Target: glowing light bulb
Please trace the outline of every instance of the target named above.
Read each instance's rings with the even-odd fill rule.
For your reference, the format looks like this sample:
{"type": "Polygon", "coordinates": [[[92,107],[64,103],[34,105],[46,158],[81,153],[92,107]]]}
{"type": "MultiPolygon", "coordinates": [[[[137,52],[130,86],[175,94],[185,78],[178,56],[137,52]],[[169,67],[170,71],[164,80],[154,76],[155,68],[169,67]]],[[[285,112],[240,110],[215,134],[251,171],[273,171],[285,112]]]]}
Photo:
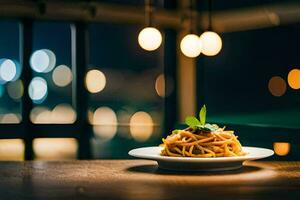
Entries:
{"type": "Polygon", "coordinates": [[[138,38],[138,42],[140,46],[144,49],[148,51],[152,51],[155,50],[160,47],[160,46],[162,42],[162,36],[159,30],[153,27],[146,27],[139,33],[138,38]]]}
{"type": "Polygon", "coordinates": [[[220,51],[222,47],[222,40],[220,36],[216,33],[211,31],[207,31],[201,34],[200,39],[201,41],[203,46],[202,47],[202,52],[204,55],[211,56],[217,55],[220,51]]]}
{"type": "Polygon", "coordinates": [[[180,47],[182,52],[185,56],[193,58],[199,56],[201,52],[202,48],[202,43],[199,37],[200,36],[198,36],[194,34],[188,34],[181,40],[180,47]]]}

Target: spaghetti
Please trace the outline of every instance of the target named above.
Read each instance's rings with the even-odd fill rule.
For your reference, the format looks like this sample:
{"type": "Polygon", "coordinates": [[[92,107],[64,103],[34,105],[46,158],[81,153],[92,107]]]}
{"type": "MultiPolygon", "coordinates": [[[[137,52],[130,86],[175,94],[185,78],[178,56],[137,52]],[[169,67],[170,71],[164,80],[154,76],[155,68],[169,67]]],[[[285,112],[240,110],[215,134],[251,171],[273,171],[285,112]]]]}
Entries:
{"type": "Polygon", "coordinates": [[[234,134],[234,131],[224,131],[225,127],[220,129],[217,125],[214,125],[217,129],[211,132],[207,132],[195,129],[190,127],[186,129],[173,131],[172,135],[168,136],[165,140],[164,138],[162,146],[164,147],[160,155],[168,156],[177,157],[199,157],[204,158],[219,157],[223,157],[242,156],[246,154],[242,149],[240,142],[234,134]]]}

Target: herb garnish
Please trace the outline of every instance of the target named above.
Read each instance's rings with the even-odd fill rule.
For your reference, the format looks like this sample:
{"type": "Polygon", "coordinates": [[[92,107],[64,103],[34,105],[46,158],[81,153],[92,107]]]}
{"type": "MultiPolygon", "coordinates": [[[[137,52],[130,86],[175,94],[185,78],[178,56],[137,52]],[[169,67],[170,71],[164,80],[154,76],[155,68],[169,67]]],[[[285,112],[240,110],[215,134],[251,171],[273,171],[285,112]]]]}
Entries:
{"type": "Polygon", "coordinates": [[[205,132],[212,132],[216,130],[217,130],[216,126],[212,125],[208,123],[206,123],[206,107],[204,104],[199,113],[199,120],[195,117],[194,116],[190,116],[186,117],[185,122],[189,127],[195,130],[199,130],[205,132]]]}

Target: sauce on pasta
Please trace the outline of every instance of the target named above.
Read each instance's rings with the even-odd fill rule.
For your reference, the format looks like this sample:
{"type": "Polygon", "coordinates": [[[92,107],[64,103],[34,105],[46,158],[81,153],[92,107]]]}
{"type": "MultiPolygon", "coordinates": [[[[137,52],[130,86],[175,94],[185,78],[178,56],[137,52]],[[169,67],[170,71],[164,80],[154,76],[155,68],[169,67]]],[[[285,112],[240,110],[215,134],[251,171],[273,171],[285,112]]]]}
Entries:
{"type": "Polygon", "coordinates": [[[242,146],[239,141],[237,136],[235,136],[234,131],[229,130],[225,131],[225,127],[220,129],[217,125],[213,125],[216,129],[210,132],[201,131],[190,127],[186,129],[173,131],[172,135],[167,136],[167,138],[163,139],[163,149],[160,154],[165,156],[182,157],[197,157],[204,158],[223,157],[242,156],[246,154],[242,149],[242,146]]]}

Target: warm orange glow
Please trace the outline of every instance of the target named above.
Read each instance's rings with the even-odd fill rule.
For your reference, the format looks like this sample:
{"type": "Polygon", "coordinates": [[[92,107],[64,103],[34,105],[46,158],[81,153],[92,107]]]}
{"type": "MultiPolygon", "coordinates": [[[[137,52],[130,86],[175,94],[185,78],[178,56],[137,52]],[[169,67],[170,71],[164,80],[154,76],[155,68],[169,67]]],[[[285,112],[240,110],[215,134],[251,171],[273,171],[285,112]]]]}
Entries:
{"type": "Polygon", "coordinates": [[[294,69],[290,71],[288,75],[288,83],[291,88],[296,89],[300,89],[300,70],[298,69],[294,69]]]}
{"type": "Polygon", "coordinates": [[[1,139],[0,142],[0,160],[24,160],[24,151],[25,147],[22,139],[1,139]]]}
{"type": "Polygon", "coordinates": [[[155,89],[157,93],[160,97],[165,97],[165,78],[163,74],[161,74],[156,78],[155,85],[155,89]]]}
{"type": "Polygon", "coordinates": [[[280,97],[280,96],[284,95],[284,92],[285,94],[287,88],[285,80],[279,76],[275,76],[270,79],[268,84],[268,88],[271,94],[274,96],[280,97]]]}
{"type": "Polygon", "coordinates": [[[130,128],[131,136],[136,140],[141,142],[149,139],[153,133],[153,122],[152,118],[148,113],[141,111],[137,112],[130,118],[130,128]]]}
{"type": "Polygon", "coordinates": [[[97,70],[90,70],[86,75],[86,80],[85,78],[86,86],[87,90],[91,93],[97,93],[101,91],[105,88],[106,84],[106,78],[104,74],[101,71],[97,70]]]}
{"type": "Polygon", "coordinates": [[[77,150],[78,146],[76,139],[72,138],[37,138],[33,140],[33,147],[35,155],[37,160],[63,160],[76,159],[77,150]]]}
{"type": "Polygon", "coordinates": [[[282,156],[286,156],[290,151],[290,143],[282,142],[275,142],[273,145],[274,151],[277,155],[282,156]]]}

